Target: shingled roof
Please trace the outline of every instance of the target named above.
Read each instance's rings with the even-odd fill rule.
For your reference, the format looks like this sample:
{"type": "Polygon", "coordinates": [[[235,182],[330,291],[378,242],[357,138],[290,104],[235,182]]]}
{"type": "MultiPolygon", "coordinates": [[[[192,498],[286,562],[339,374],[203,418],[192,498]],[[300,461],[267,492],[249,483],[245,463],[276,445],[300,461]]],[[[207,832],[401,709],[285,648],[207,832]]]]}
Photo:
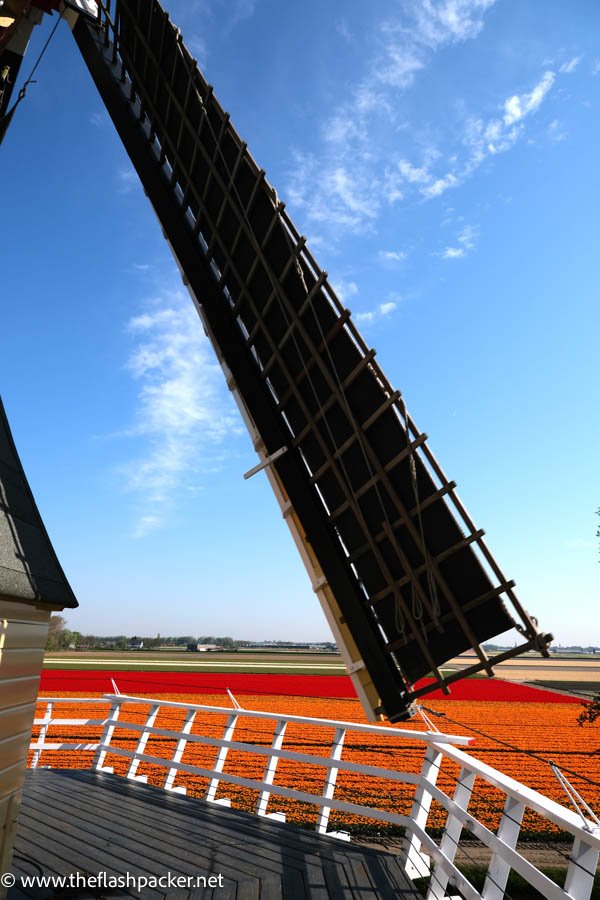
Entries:
{"type": "Polygon", "coordinates": [[[9,599],[29,603],[44,604],[56,609],[77,607],[78,603],[60,565],[45,528],[17,453],[3,405],[0,398],[0,599],[9,599]]]}

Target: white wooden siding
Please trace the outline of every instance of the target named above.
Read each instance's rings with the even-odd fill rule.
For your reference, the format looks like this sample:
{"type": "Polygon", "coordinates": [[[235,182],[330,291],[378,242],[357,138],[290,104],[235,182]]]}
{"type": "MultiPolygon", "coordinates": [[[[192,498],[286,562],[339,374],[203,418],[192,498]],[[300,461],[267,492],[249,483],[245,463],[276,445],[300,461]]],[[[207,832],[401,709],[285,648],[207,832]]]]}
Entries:
{"type": "Polygon", "coordinates": [[[7,872],[10,868],[10,859],[26,766],[28,749],[34,716],[45,645],[47,639],[50,611],[0,598],[0,872],[7,872]]]}

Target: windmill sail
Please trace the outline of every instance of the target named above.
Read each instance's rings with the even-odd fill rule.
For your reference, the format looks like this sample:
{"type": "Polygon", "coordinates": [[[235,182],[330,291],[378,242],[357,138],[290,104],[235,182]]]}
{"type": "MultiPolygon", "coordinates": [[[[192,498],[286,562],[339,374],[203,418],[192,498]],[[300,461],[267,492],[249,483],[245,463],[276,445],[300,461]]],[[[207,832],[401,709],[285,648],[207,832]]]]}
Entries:
{"type": "Polygon", "coordinates": [[[505,656],[535,648],[546,654],[550,636],[539,633],[535,620],[525,612],[456,494],[405,407],[404,399],[389,383],[375,360],[375,351],[366,344],[268,182],[213,93],[165,10],[154,0],[115,0],[97,4],[97,16],[82,15],[71,21],[74,37],[157,215],[241,409],[363,703],[372,718],[384,714],[393,720],[404,717],[417,696],[464,676],[443,674],[441,666],[458,653],[473,648],[478,660],[469,670],[493,672],[481,643],[517,626],[524,642],[505,656]],[[427,685],[415,684],[426,675],[434,676],[427,685]]]}

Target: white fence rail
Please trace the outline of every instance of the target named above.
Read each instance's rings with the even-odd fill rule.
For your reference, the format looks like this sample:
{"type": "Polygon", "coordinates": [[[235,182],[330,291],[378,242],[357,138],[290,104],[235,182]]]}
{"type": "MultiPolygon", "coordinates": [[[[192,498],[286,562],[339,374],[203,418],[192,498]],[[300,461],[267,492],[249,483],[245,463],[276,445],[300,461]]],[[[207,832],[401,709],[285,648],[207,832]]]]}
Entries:
{"type": "Polygon", "coordinates": [[[227,784],[257,792],[256,814],[285,821],[285,813],[269,810],[272,795],[317,807],[316,832],[349,839],[348,833],[328,830],[332,811],[405,828],[403,861],[411,878],[429,876],[427,900],[447,900],[457,887],[467,900],[503,900],[511,868],[549,900],[589,900],[600,853],[600,828],[591,821],[483,763],[458,748],[473,741],[468,737],[250,710],[213,707],[114,694],[91,699],[49,698],[39,701],[45,705],[44,715],[34,720],[40,731],[31,745],[31,767],[43,764],[46,751],[87,751],[93,754],[92,769],[112,773],[120,758],[128,762],[124,777],[146,783],[149,774],[138,774],[140,766],[153,773],[162,772],[159,783],[165,790],[186,793],[186,786],[174,784],[180,775],[203,777],[208,783],[203,799],[223,805],[232,805],[231,798],[217,796],[227,784]],[[558,885],[523,856],[517,847],[525,810],[532,811],[573,839],[564,888],[558,885]],[[410,786],[412,809],[397,812],[392,803],[381,809],[368,802],[368,790],[355,802],[341,784],[345,772],[384,783],[389,797],[395,786],[410,786]],[[479,892],[454,863],[464,829],[489,849],[491,856],[483,889],[479,892]],[[494,832],[469,811],[482,785],[502,798],[503,809],[494,832]],[[367,764],[350,759],[358,741],[368,744],[383,737],[387,740],[386,753],[392,752],[393,767],[367,764]],[[278,765],[282,759],[325,773],[318,793],[306,788],[315,780],[285,782],[278,765]],[[284,746],[291,729],[297,724],[311,726],[319,736],[319,752],[301,752],[284,746]],[[262,777],[256,777],[228,769],[229,751],[264,758],[262,777]],[[95,718],[65,718],[55,714],[58,707],[82,703],[110,707],[107,716],[95,718]],[[204,766],[184,761],[187,747],[214,747],[215,757],[204,766]],[[180,710],[184,720],[177,730],[156,725],[163,710],[180,710]],[[402,771],[403,752],[421,745],[425,757],[410,771],[402,771]],[[97,730],[96,741],[64,742],[64,730],[97,730]],[[259,741],[235,739],[241,719],[260,729],[259,741]],[[432,837],[432,810],[445,811],[441,837],[432,837]],[[440,775],[443,765],[453,770],[453,790],[442,790],[440,775]],[[144,720],[132,721],[124,713],[134,705],[148,710],[144,720]],[[175,750],[157,756],[156,739],[170,747],[175,750]],[[225,723],[221,737],[201,731],[215,731],[215,720],[225,723]],[[138,736],[133,747],[123,745],[123,733],[138,736]],[[51,730],[59,728],[61,740],[52,740],[51,730]],[[106,757],[116,761],[108,767],[106,757]]]}

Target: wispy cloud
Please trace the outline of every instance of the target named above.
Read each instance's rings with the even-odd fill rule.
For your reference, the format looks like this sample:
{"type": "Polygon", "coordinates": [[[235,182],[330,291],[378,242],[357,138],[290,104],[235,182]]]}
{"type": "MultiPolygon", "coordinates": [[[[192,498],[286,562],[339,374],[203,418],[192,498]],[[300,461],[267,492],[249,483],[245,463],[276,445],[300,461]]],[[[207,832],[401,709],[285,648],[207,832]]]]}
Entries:
{"type": "Polygon", "coordinates": [[[233,25],[251,17],[254,14],[256,6],[256,0],[234,0],[232,7],[232,19],[231,24],[233,25]]]}
{"type": "Polygon", "coordinates": [[[505,128],[509,128],[516,123],[521,121],[524,117],[537,110],[555,81],[555,74],[551,71],[546,71],[538,83],[533,87],[531,91],[519,95],[517,94],[513,95],[506,100],[504,104],[504,109],[503,124],[505,128]]]}
{"type": "Polygon", "coordinates": [[[128,321],[127,330],[133,345],[126,367],[137,385],[136,420],[127,434],[144,442],[141,453],[122,469],[126,487],[138,497],[138,514],[133,536],[142,537],[162,526],[177,501],[180,490],[191,485],[200,486],[207,472],[219,467],[226,438],[240,431],[239,422],[223,380],[222,373],[189,298],[181,292],[164,292],[161,297],[148,304],[146,310],[128,321]]]}
{"type": "Polygon", "coordinates": [[[449,189],[455,187],[460,183],[457,175],[451,172],[447,172],[444,176],[430,180],[428,184],[424,185],[421,189],[421,193],[426,199],[431,199],[439,196],[449,189]]]}
{"type": "Polygon", "coordinates": [[[470,250],[474,248],[480,229],[476,226],[465,226],[458,235],[454,246],[447,246],[443,251],[441,255],[443,259],[452,260],[464,258],[470,250]]]}
{"type": "Polygon", "coordinates": [[[349,43],[353,40],[353,36],[347,22],[344,18],[340,18],[336,23],[335,27],[336,31],[341,38],[345,41],[349,43]]]}
{"type": "Polygon", "coordinates": [[[353,296],[357,295],[359,291],[358,285],[353,281],[347,281],[342,279],[337,281],[332,281],[332,287],[338,297],[341,301],[346,302],[353,296]]]}
{"type": "MultiPolygon", "coordinates": [[[[530,90],[509,95],[501,104],[498,114],[489,118],[471,117],[466,120],[462,140],[462,153],[454,153],[448,161],[453,165],[442,174],[436,171],[436,160],[432,163],[428,160],[420,167],[412,167],[412,171],[419,171],[419,180],[412,179],[424,199],[430,200],[440,196],[450,189],[459,187],[487,160],[511,149],[525,132],[525,120],[538,111],[556,81],[556,73],[546,70],[530,90]]],[[[404,184],[411,183],[411,179],[406,178],[404,184]]]]}
{"type": "Polygon", "coordinates": [[[102,128],[109,124],[110,120],[109,115],[105,112],[93,112],[89,117],[89,121],[91,125],[98,128],[102,128]]]}
{"type": "Polygon", "coordinates": [[[287,193],[289,198],[296,206],[304,209],[308,220],[313,225],[341,228],[348,231],[361,232],[368,230],[377,216],[380,200],[378,186],[372,180],[367,170],[361,172],[345,162],[339,162],[324,169],[320,160],[316,156],[295,152],[294,157],[295,163],[287,193]]]}
{"type": "Polygon", "coordinates": [[[186,45],[197,60],[200,68],[205,68],[207,64],[209,55],[206,41],[204,37],[195,32],[194,32],[186,38],[186,45]]]}
{"type": "Polygon", "coordinates": [[[551,140],[555,142],[562,142],[567,138],[567,134],[563,127],[561,123],[558,119],[554,119],[549,125],[547,129],[547,133],[551,140]]]}
{"type": "Polygon", "coordinates": [[[122,194],[127,194],[139,187],[139,178],[133,167],[127,169],[122,168],[117,171],[118,188],[118,192],[122,194]]]}
{"type": "Polygon", "coordinates": [[[378,253],[378,257],[382,262],[395,264],[396,263],[404,262],[408,257],[408,252],[401,250],[380,250],[378,253]]]}
{"type": "Polygon", "coordinates": [[[582,57],[580,56],[576,56],[560,66],[559,72],[562,73],[570,74],[575,71],[575,70],[581,61],[582,57]]]}
{"type": "Polygon", "coordinates": [[[388,317],[397,309],[399,298],[395,295],[386,301],[367,311],[363,311],[358,313],[353,316],[355,322],[365,325],[372,324],[388,317]]]}
{"type": "Polygon", "coordinates": [[[375,80],[394,87],[404,88],[410,85],[419,71],[425,67],[431,54],[446,45],[461,42],[476,37],[483,28],[483,14],[494,4],[495,0],[443,0],[439,2],[432,0],[414,0],[405,6],[405,17],[384,21],[380,26],[383,48],[368,80],[375,80]]]}
{"type": "Polygon", "coordinates": [[[343,230],[359,233],[371,232],[384,202],[396,202],[403,197],[398,181],[403,178],[409,185],[429,184],[429,172],[407,160],[401,160],[396,171],[391,171],[383,180],[379,174],[383,152],[374,148],[370,135],[374,121],[384,119],[386,128],[398,129],[398,93],[406,90],[439,48],[477,37],[483,26],[485,13],[496,0],[408,0],[396,16],[389,16],[376,24],[377,50],[367,63],[365,76],[351,89],[349,97],[322,126],[323,147],[318,154],[295,153],[287,194],[292,203],[303,210],[308,224],[326,224],[330,231],[338,234],[343,230]]]}
{"type": "Polygon", "coordinates": [[[414,165],[402,157],[387,166],[385,170],[385,184],[384,191],[388,203],[393,204],[403,199],[408,192],[414,188],[418,189],[424,185],[428,185],[431,181],[431,168],[440,155],[436,148],[427,148],[419,165],[414,165]]]}
{"type": "MultiPolygon", "coordinates": [[[[337,104],[335,112],[323,121],[317,147],[308,152],[292,152],[287,198],[304,216],[305,228],[317,227],[320,235],[333,244],[344,234],[376,235],[379,220],[389,206],[434,200],[460,187],[485,164],[512,149],[520,140],[537,138],[546,131],[546,140],[563,140],[563,131],[542,123],[537,134],[531,123],[551,94],[558,78],[568,77],[582,62],[579,56],[549,64],[526,84],[507,92],[488,108],[469,113],[463,100],[460,117],[451,134],[429,130],[416,135],[405,118],[403,97],[440,51],[476,38],[484,27],[486,15],[495,0],[408,0],[373,26],[377,45],[364,65],[362,78],[349,88],[346,101],[337,104]]],[[[464,255],[465,247],[456,244],[454,258],[464,255]]]]}

